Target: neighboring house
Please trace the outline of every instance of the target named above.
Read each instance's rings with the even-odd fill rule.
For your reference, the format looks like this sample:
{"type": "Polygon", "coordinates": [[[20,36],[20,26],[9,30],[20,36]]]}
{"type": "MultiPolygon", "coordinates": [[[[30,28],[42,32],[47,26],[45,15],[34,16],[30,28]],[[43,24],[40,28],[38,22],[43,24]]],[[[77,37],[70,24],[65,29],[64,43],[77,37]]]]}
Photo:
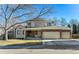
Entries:
{"type": "Polygon", "coordinates": [[[24,39],[29,37],[32,38],[41,38],[42,39],[44,38],[47,39],[45,38],[50,39],[70,39],[72,34],[71,33],[71,29],[67,27],[56,26],[52,25],[54,26],[48,26],[48,22],[44,20],[41,20],[37,19],[35,20],[30,20],[27,22],[27,26],[24,26],[20,24],[18,24],[10,29],[8,32],[9,39],[10,38],[23,38],[24,39]]]}

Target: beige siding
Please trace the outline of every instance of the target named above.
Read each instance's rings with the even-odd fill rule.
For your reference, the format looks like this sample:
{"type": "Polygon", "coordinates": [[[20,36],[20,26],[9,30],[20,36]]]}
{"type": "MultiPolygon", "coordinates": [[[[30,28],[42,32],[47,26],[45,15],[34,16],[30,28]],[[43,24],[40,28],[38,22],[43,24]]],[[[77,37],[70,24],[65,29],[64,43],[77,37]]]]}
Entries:
{"type": "Polygon", "coordinates": [[[60,32],[43,32],[43,36],[41,37],[46,38],[60,38],[60,32]]]}
{"type": "Polygon", "coordinates": [[[38,21],[31,21],[27,23],[31,23],[27,25],[29,26],[27,27],[42,27],[47,26],[47,22],[41,21],[42,20],[38,21]]]}
{"type": "Polygon", "coordinates": [[[62,32],[62,38],[70,38],[70,32],[62,32]]]}

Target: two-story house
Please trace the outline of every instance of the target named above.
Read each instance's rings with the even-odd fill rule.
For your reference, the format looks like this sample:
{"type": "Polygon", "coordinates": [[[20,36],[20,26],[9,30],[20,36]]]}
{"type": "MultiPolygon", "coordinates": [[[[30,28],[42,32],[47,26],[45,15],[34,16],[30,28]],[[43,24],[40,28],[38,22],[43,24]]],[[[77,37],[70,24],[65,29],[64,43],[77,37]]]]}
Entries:
{"type": "Polygon", "coordinates": [[[63,39],[61,38],[66,39],[64,38],[69,39],[70,39],[72,34],[71,33],[71,29],[67,27],[58,26],[52,25],[54,26],[48,26],[48,21],[44,20],[40,18],[39,19],[31,20],[28,21],[26,26],[24,26],[20,24],[18,24],[11,29],[10,30],[9,32],[8,30],[8,34],[9,38],[23,38],[25,39],[30,37],[33,38],[38,38],[47,39],[45,38],[50,39],[63,39]],[[11,36],[12,34],[12,37],[11,36]]]}
{"type": "Polygon", "coordinates": [[[50,27],[48,24],[48,21],[40,18],[39,19],[29,20],[27,23],[27,28],[24,28],[24,29],[26,32],[26,37],[25,35],[26,39],[28,37],[41,38],[56,38],[54,39],[61,38],[71,38],[71,29],[67,27],[58,26],[52,25],[54,23],[51,23],[50,27]]]}

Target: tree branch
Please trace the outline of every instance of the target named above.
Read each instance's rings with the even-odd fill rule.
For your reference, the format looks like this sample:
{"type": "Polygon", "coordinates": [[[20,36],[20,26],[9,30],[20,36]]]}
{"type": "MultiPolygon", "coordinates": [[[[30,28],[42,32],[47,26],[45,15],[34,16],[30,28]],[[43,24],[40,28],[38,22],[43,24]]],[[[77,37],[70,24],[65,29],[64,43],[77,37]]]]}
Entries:
{"type": "Polygon", "coordinates": [[[4,18],[7,19],[6,16],[6,15],[2,6],[1,5],[1,9],[4,15],[4,18]]]}
{"type": "Polygon", "coordinates": [[[7,13],[9,6],[7,3],[5,10],[5,14],[7,14],[7,13]]]}
{"type": "Polygon", "coordinates": [[[29,15],[33,13],[34,12],[29,12],[31,13],[25,13],[21,15],[11,18],[14,19],[22,17],[26,15],[29,15]]]}
{"type": "Polygon", "coordinates": [[[13,9],[8,18],[9,20],[10,18],[15,11],[17,10],[20,5],[19,5],[14,9],[13,9]]]}
{"type": "MultiPolygon", "coordinates": [[[[32,20],[36,19],[50,12],[51,8],[50,7],[47,11],[43,12],[44,8],[43,7],[39,13],[39,15],[38,15],[34,18],[30,20],[32,20]]],[[[7,29],[7,30],[14,26],[18,24],[22,24],[23,23],[28,22],[28,20],[18,23],[16,23],[12,25],[8,28],[7,29]]]]}

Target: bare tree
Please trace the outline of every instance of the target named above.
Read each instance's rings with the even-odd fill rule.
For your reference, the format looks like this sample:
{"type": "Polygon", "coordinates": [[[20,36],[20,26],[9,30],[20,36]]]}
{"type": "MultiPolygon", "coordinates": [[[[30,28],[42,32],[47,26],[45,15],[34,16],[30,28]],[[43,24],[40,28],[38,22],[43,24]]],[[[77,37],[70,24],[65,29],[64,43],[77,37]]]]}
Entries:
{"type": "Polygon", "coordinates": [[[62,18],[61,17],[60,24],[61,22],[61,26],[67,26],[67,22],[66,19],[62,18]]]}
{"type": "MultiPolygon", "coordinates": [[[[39,11],[38,7],[35,7],[35,5],[30,5],[30,4],[28,5],[27,4],[7,4],[7,5],[0,5],[0,18],[2,18],[4,20],[4,34],[5,34],[5,39],[8,40],[8,30],[17,24],[21,24],[21,23],[24,23],[27,22],[28,20],[33,20],[33,19],[36,19],[40,17],[52,13],[51,11],[52,11],[52,8],[48,6],[48,7],[42,7],[39,11]],[[11,23],[15,20],[19,20],[18,22],[11,23]],[[30,19],[28,18],[29,16],[32,17],[30,19]],[[20,20],[21,18],[22,20],[20,20]],[[25,19],[24,21],[23,19],[25,19]],[[31,15],[31,16],[30,15],[31,15]],[[8,26],[9,25],[9,26],[8,26]]],[[[2,24],[0,24],[1,26],[3,26],[2,24]]]]}

